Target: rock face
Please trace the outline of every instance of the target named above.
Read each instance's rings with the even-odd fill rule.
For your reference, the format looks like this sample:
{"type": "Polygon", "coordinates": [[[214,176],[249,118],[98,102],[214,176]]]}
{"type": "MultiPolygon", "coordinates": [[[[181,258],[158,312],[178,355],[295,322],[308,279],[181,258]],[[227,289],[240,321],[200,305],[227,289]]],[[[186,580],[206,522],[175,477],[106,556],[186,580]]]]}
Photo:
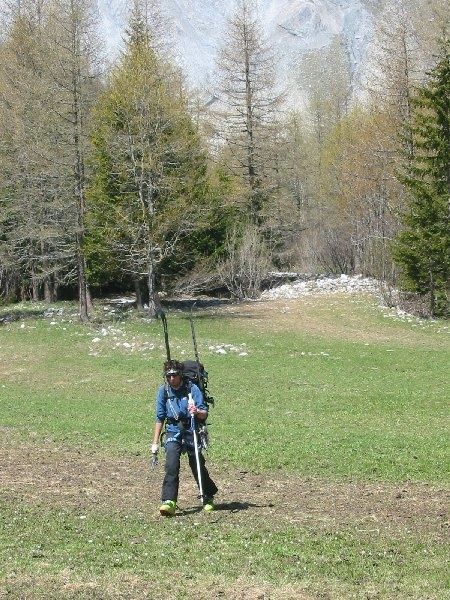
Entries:
{"type": "MultiPolygon", "coordinates": [[[[353,89],[357,89],[367,46],[372,35],[374,16],[373,4],[365,0],[259,0],[259,17],[266,36],[279,60],[278,69],[281,84],[289,90],[294,84],[298,96],[298,84],[296,80],[296,68],[302,56],[311,51],[321,51],[338,39],[344,48],[352,80],[353,89]]],[[[227,17],[232,13],[236,5],[235,0],[164,0],[161,4],[161,10],[168,24],[165,31],[173,49],[174,56],[185,72],[191,84],[213,94],[216,56],[217,49],[223,44],[227,17]]],[[[127,2],[123,0],[98,0],[110,53],[115,54],[120,46],[122,33],[126,19],[127,2]]]]}

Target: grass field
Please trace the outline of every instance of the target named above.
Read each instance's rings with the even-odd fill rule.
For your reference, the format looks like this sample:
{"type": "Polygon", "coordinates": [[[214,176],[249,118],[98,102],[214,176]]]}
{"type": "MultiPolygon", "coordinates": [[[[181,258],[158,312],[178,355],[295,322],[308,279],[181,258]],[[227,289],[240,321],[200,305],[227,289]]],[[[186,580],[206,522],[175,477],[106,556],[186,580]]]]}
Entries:
{"type": "MultiPolygon", "coordinates": [[[[153,431],[155,390],[162,381],[161,368],[165,353],[161,324],[99,306],[96,321],[84,327],[77,322],[73,304],[59,304],[43,318],[41,306],[0,307],[0,317],[10,317],[0,328],[0,598],[149,598],[392,599],[450,599],[448,571],[449,398],[450,328],[446,322],[399,319],[381,310],[369,296],[319,296],[300,299],[218,306],[195,312],[198,351],[210,375],[210,390],[217,400],[209,418],[212,443],[207,456],[208,466],[219,487],[218,510],[209,516],[199,511],[195,487],[187,466],[183,464],[178,514],[164,521],[157,512],[163,469],[163,454],[158,468],[149,469],[149,447],[153,431]]],[[[193,357],[188,312],[168,310],[172,355],[181,359],[193,357]]]]}

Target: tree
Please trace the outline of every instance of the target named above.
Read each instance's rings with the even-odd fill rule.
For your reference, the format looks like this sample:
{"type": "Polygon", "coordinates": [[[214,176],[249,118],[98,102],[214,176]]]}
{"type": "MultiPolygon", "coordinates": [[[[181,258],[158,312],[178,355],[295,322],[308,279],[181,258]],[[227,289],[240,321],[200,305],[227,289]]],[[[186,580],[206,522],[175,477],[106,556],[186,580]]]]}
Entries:
{"type": "Polygon", "coordinates": [[[84,252],[84,225],[88,129],[90,108],[98,88],[97,56],[99,51],[95,44],[96,19],[89,0],[27,0],[18,2],[12,13],[9,32],[2,50],[3,57],[0,79],[2,90],[1,118],[4,134],[1,158],[6,176],[1,181],[5,210],[1,213],[6,235],[2,241],[2,259],[17,264],[24,287],[31,281],[32,297],[38,299],[41,283],[47,299],[53,299],[59,282],[70,283],[78,279],[81,319],[87,319],[88,307],[84,252]]]}
{"type": "Polygon", "coordinates": [[[268,274],[272,265],[269,251],[257,227],[250,223],[241,232],[234,228],[230,233],[226,245],[226,256],[218,262],[218,271],[219,277],[230,293],[238,299],[255,298],[259,296],[262,281],[268,274]]]}
{"type": "Polygon", "coordinates": [[[52,258],[55,250],[53,242],[57,234],[54,220],[55,196],[51,185],[52,173],[44,158],[47,154],[46,136],[48,84],[45,67],[48,57],[44,33],[45,16],[42,1],[32,0],[11,6],[9,27],[1,48],[0,73],[1,98],[0,107],[1,138],[0,159],[2,167],[0,178],[2,209],[0,217],[3,232],[0,254],[2,264],[11,274],[16,282],[15,286],[8,286],[8,296],[39,298],[41,285],[44,284],[46,298],[51,299],[53,292],[53,277],[58,268],[52,258]]]}
{"type": "MultiPolygon", "coordinates": [[[[180,241],[197,228],[205,196],[206,159],[196,131],[188,114],[186,96],[180,75],[159,53],[143,6],[136,0],[128,27],[128,37],[124,54],[112,72],[107,87],[96,109],[96,117],[94,169],[96,173],[90,195],[91,221],[95,235],[100,236],[121,272],[131,277],[138,293],[141,280],[145,278],[148,294],[150,316],[158,313],[157,285],[161,267],[173,256],[180,241]]],[[[182,271],[183,264],[178,263],[178,271],[182,271]]]]}
{"type": "Polygon", "coordinates": [[[335,36],[327,48],[309,52],[304,56],[299,65],[297,78],[301,88],[307,91],[307,112],[310,118],[317,145],[318,160],[320,169],[320,153],[328,135],[335,125],[347,114],[351,99],[352,85],[348,50],[341,36],[335,36]]]}
{"type": "Polygon", "coordinates": [[[448,35],[443,36],[435,67],[430,72],[427,82],[419,88],[413,99],[413,112],[410,132],[415,150],[414,156],[406,166],[406,174],[400,178],[410,191],[408,210],[404,216],[404,229],[398,236],[394,252],[395,257],[403,272],[407,287],[422,295],[429,294],[429,309],[432,316],[448,315],[449,309],[450,261],[450,43],[448,35]]]}
{"type": "Polygon", "coordinates": [[[219,102],[215,114],[219,136],[228,149],[227,163],[233,173],[243,180],[243,210],[254,224],[262,224],[261,211],[268,197],[272,183],[271,171],[273,167],[267,151],[266,141],[270,139],[273,125],[277,118],[282,97],[275,89],[275,61],[270,48],[264,39],[259,22],[256,16],[256,3],[252,0],[239,0],[236,11],[230,18],[225,36],[225,42],[218,56],[217,67],[219,74],[218,90],[219,102]]]}
{"type": "Polygon", "coordinates": [[[72,216],[71,229],[78,287],[80,320],[87,320],[90,299],[87,284],[85,246],[86,226],[86,191],[88,184],[87,161],[90,150],[89,136],[91,110],[99,91],[100,65],[98,57],[99,51],[96,34],[97,30],[96,14],[91,0],[51,0],[48,23],[48,36],[51,53],[51,61],[49,65],[50,76],[56,105],[55,137],[59,154],[55,162],[58,166],[58,173],[66,188],[62,194],[65,199],[66,209],[72,216]]]}
{"type": "Polygon", "coordinates": [[[402,195],[401,186],[393,175],[393,168],[388,139],[392,134],[392,123],[385,113],[372,110],[353,109],[335,128],[330,134],[323,152],[323,189],[327,202],[321,214],[325,227],[320,253],[327,269],[361,273],[392,283],[393,267],[390,252],[390,243],[398,228],[397,216],[399,199],[402,195]]]}

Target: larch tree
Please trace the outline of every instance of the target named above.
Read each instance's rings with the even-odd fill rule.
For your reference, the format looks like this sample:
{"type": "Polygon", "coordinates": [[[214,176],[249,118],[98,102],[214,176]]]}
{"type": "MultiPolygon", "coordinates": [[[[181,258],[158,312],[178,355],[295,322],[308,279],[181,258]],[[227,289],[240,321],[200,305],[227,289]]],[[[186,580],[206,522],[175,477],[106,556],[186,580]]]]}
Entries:
{"type": "MultiPolygon", "coordinates": [[[[339,181],[330,165],[327,155],[330,143],[330,137],[334,137],[340,122],[347,114],[351,100],[352,82],[350,53],[342,36],[336,35],[327,48],[308,52],[298,62],[296,69],[296,77],[299,88],[298,93],[304,107],[302,111],[301,129],[302,135],[296,134],[293,141],[300,136],[303,167],[300,172],[297,165],[298,176],[303,180],[303,187],[308,190],[308,201],[302,207],[301,225],[298,229],[297,254],[301,263],[308,269],[330,269],[330,261],[327,257],[326,265],[322,264],[325,256],[330,255],[335,259],[339,257],[334,268],[340,268],[349,261],[343,259],[343,250],[348,244],[342,237],[345,227],[337,234],[337,224],[335,219],[339,212],[335,210],[339,181]]],[[[292,143],[285,147],[290,151],[292,143]]]]}
{"type": "Polygon", "coordinates": [[[260,23],[257,17],[257,6],[255,0],[239,0],[236,10],[229,20],[225,35],[225,42],[218,55],[217,64],[218,77],[217,94],[219,98],[214,113],[218,135],[222,145],[227,146],[228,152],[224,152],[228,167],[244,182],[241,201],[243,212],[250,216],[250,220],[253,224],[260,225],[262,221],[262,210],[268,199],[273,185],[273,166],[267,142],[273,135],[273,126],[279,118],[282,96],[276,89],[275,62],[273,52],[264,37],[260,23]]]}
{"type": "Polygon", "coordinates": [[[62,185],[59,192],[66,211],[70,217],[68,223],[77,281],[80,319],[84,321],[88,319],[90,298],[87,284],[85,239],[86,231],[86,191],[88,184],[87,161],[90,151],[90,121],[92,107],[100,90],[101,65],[99,61],[100,52],[97,34],[98,30],[98,16],[91,0],[49,0],[49,16],[47,26],[47,35],[50,58],[48,66],[51,93],[53,98],[54,143],[58,153],[53,159],[59,181],[62,185]]]}
{"type": "Polygon", "coordinates": [[[43,31],[43,3],[32,0],[10,5],[8,28],[0,52],[0,103],[1,139],[0,153],[1,171],[0,180],[2,237],[0,249],[0,260],[4,272],[8,270],[15,283],[8,286],[7,297],[14,297],[38,299],[42,282],[48,291],[50,278],[48,259],[52,236],[49,215],[52,199],[48,184],[49,172],[42,157],[45,149],[45,137],[43,133],[43,124],[46,120],[45,102],[47,82],[44,71],[46,54],[43,31]]]}
{"type": "Polygon", "coordinates": [[[98,49],[93,43],[96,32],[95,14],[88,0],[26,0],[13,7],[9,31],[2,49],[3,57],[0,78],[2,85],[1,115],[4,132],[1,154],[7,176],[3,178],[2,193],[8,211],[1,211],[7,232],[2,244],[2,255],[14,261],[20,272],[21,288],[29,279],[33,298],[37,300],[42,284],[46,299],[54,299],[58,283],[69,284],[78,279],[81,320],[87,320],[87,291],[84,262],[84,225],[86,177],[85,163],[88,152],[88,126],[90,109],[100,83],[96,69],[98,49]]]}
{"type": "MultiPolygon", "coordinates": [[[[199,138],[187,111],[187,100],[180,75],[160,54],[142,3],[136,0],[129,22],[125,51],[110,76],[107,87],[96,108],[96,127],[93,138],[95,149],[94,162],[95,176],[90,195],[90,207],[93,241],[96,235],[108,249],[110,259],[124,275],[133,280],[139,300],[140,283],[145,280],[148,295],[148,309],[151,316],[157,315],[159,310],[157,287],[161,274],[161,265],[168,263],[175,254],[181,240],[197,228],[205,192],[206,160],[199,138]]],[[[174,272],[183,270],[183,265],[179,261],[174,272]]],[[[93,255],[97,252],[93,243],[93,255]]]]}

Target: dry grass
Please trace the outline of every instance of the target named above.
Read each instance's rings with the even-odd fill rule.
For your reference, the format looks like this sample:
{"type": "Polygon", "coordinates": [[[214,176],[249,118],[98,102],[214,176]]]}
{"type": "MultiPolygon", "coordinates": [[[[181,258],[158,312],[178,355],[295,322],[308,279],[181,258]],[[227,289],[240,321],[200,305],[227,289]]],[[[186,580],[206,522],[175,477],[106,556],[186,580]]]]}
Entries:
{"type": "MultiPolygon", "coordinates": [[[[293,299],[284,299],[256,302],[248,302],[223,308],[220,311],[242,319],[241,323],[243,328],[256,328],[262,333],[294,331],[328,338],[362,342],[391,342],[396,341],[406,346],[429,345],[430,341],[426,334],[426,329],[431,326],[434,331],[441,328],[432,322],[412,318],[412,326],[408,328],[399,325],[401,319],[391,316],[368,297],[360,296],[353,298],[343,294],[336,294],[332,296],[317,295],[293,299]]],[[[442,329],[441,339],[435,339],[431,342],[436,349],[448,346],[448,336],[450,329],[442,329]]]]}

